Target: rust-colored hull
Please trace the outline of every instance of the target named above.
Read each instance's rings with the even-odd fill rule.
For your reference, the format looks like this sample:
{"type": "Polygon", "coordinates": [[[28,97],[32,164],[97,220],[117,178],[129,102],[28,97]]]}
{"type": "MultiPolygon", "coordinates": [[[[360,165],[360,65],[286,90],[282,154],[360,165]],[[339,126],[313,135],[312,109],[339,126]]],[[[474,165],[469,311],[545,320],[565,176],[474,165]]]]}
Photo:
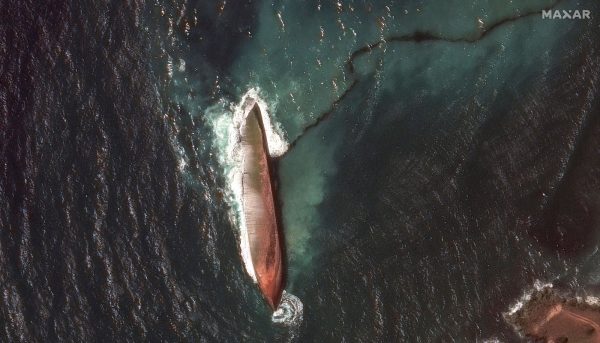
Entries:
{"type": "Polygon", "coordinates": [[[276,196],[273,185],[273,172],[268,150],[267,141],[259,107],[256,104],[247,117],[241,129],[241,142],[243,161],[242,188],[243,210],[248,236],[250,253],[257,283],[270,306],[273,310],[279,305],[283,288],[283,266],[278,213],[276,206],[276,196]]]}

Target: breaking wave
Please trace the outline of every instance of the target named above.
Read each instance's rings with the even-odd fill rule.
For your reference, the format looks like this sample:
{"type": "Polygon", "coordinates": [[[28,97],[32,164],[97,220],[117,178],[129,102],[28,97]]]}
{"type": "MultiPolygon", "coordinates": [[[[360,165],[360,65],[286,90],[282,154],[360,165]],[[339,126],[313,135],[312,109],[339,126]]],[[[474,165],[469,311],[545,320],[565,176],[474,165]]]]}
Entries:
{"type": "Polygon", "coordinates": [[[536,280],[533,286],[525,291],[517,301],[517,302],[510,306],[509,310],[505,314],[505,316],[509,316],[513,315],[521,309],[525,303],[526,303],[531,299],[531,295],[536,291],[540,291],[546,288],[553,288],[553,284],[548,282],[545,283],[539,280],[536,280]]]}
{"type": "Polygon", "coordinates": [[[289,327],[299,327],[302,322],[303,318],[303,304],[299,298],[292,294],[287,292],[284,290],[282,295],[282,299],[280,304],[276,311],[272,315],[272,322],[278,324],[283,325],[289,327]]]}

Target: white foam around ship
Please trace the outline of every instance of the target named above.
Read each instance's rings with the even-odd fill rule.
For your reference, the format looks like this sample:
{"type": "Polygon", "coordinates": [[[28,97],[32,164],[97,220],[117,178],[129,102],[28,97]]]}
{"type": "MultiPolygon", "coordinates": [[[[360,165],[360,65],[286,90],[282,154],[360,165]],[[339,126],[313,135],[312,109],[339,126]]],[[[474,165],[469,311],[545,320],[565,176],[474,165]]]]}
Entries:
{"type": "Polygon", "coordinates": [[[301,323],[303,319],[303,304],[298,297],[294,296],[293,294],[289,293],[284,290],[282,295],[282,299],[280,304],[276,311],[272,315],[272,320],[274,323],[283,325],[291,327],[298,327],[301,323]]]}

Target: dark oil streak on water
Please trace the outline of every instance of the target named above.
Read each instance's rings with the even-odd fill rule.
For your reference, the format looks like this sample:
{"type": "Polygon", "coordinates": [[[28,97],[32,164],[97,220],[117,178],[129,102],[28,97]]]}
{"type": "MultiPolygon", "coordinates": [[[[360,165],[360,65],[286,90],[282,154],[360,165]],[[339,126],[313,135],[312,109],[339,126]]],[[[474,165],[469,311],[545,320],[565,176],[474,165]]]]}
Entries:
{"type": "Polygon", "coordinates": [[[308,132],[330,117],[335,111],[339,105],[356,86],[360,81],[356,76],[354,61],[363,55],[387,43],[402,43],[411,42],[415,43],[432,42],[464,43],[471,44],[478,42],[502,26],[534,15],[541,15],[542,11],[552,10],[565,0],[557,0],[553,4],[542,9],[534,10],[510,17],[504,18],[483,29],[474,37],[462,37],[456,38],[446,37],[422,31],[417,31],[411,34],[396,36],[393,35],[362,47],[354,51],[346,62],[344,66],[345,71],[353,80],[350,85],[332,104],[328,110],[323,113],[312,123],[306,126],[298,136],[290,143],[289,148],[286,154],[293,149],[301,138],[308,132]]]}

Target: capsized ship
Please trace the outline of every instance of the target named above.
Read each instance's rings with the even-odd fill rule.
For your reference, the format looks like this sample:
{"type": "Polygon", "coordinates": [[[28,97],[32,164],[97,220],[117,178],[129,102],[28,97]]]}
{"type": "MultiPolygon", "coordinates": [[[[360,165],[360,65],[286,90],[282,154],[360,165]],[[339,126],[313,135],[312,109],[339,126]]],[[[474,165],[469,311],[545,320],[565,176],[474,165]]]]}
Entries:
{"type": "Polygon", "coordinates": [[[283,247],[281,242],[279,212],[277,207],[273,162],[269,155],[268,142],[259,106],[255,103],[253,108],[247,115],[241,127],[242,178],[242,209],[247,231],[247,237],[241,237],[248,240],[249,251],[253,269],[258,286],[273,310],[277,308],[281,299],[283,288],[283,247]]]}

